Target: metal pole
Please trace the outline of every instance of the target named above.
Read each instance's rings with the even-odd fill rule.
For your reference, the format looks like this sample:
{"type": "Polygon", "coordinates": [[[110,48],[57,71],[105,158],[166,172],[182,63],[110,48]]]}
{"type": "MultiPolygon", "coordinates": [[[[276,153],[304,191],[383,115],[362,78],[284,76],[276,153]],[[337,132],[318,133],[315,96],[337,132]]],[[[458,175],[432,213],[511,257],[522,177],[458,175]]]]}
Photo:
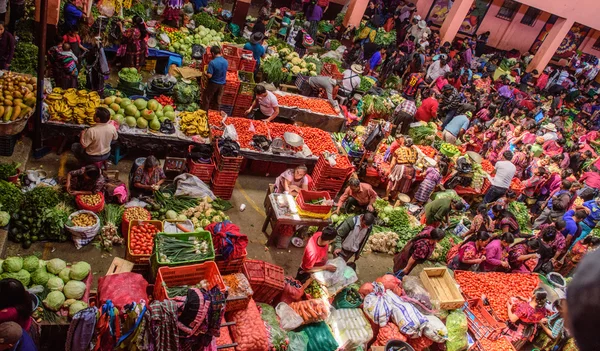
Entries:
{"type": "Polygon", "coordinates": [[[36,157],[36,151],[39,151],[42,147],[42,137],[41,133],[42,123],[42,108],[44,87],[45,67],[46,42],[47,26],[47,10],[48,0],[40,0],[40,25],[38,39],[38,56],[37,79],[36,106],[34,116],[34,124],[33,147],[34,157],[36,157]]]}

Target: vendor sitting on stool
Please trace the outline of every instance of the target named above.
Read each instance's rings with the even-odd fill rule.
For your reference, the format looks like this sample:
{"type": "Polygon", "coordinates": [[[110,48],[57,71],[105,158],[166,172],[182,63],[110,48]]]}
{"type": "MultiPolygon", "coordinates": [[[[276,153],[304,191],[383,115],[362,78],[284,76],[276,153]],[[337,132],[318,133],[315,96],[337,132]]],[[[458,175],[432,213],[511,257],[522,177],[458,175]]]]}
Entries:
{"type": "Polygon", "coordinates": [[[164,182],[166,178],[164,172],[155,156],[148,156],[143,165],[138,167],[134,174],[133,184],[136,189],[140,190],[144,193],[148,194],[158,190],[159,188],[164,182]]]}
{"type": "Polygon", "coordinates": [[[308,190],[308,186],[309,180],[307,174],[307,167],[303,165],[299,165],[294,169],[288,169],[278,176],[275,182],[274,193],[288,193],[294,196],[298,195],[300,190],[308,190]]]}
{"type": "Polygon", "coordinates": [[[373,190],[372,186],[366,183],[361,183],[358,178],[351,178],[348,182],[348,186],[339,200],[337,204],[337,208],[335,212],[338,215],[343,208],[345,213],[367,212],[374,212],[373,205],[377,198],[377,193],[373,190]]]}
{"type": "Polygon", "coordinates": [[[118,136],[116,128],[111,124],[107,123],[110,119],[110,115],[109,110],[103,107],[97,107],[94,118],[96,123],[95,125],[83,131],[80,136],[80,142],[73,144],[71,149],[77,159],[84,164],[88,164],[106,161],[110,156],[111,146],[111,142],[117,140],[118,136]]]}
{"type": "Polygon", "coordinates": [[[332,243],[334,257],[342,257],[346,262],[354,255],[354,261],[358,260],[372,230],[372,227],[375,220],[375,214],[368,212],[367,213],[348,218],[337,227],[338,234],[333,245],[332,243]]]}
{"type": "Polygon", "coordinates": [[[266,90],[266,88],[262,85],[255,85],[254,92],[256,97],[251,107],[247,110],[245,114],[249,117],[255,120],[265,120],[266,122],[270,122],[274,120],[279,114],[279,107],[277,97],[271,92],[266,90]],[[251,115],[250,115],[255,108],[260,107],[251,115]]]}
{"type": "Polygon", "coordinates": [[[71,171],[67,175],[66,184],[65,186],[68,193],[74,196],[79,195],[89,195],[99,193],[103,191],[107,181],[106,179],[96,165],[87,165],[87,166],[71,171]]]}
{"type": "Polygon", "coordinates": [[[308,82],[311,88],[318,90],[319,89],[324,89],[326,93],[328,101],[332,105],[336,112],[336,113],[340,113],[340,108],[338,102],[333,99],[333,92],[334,88],[340,83],[338,81],[330,77],[326,76],[315,76],[309,78],[308,82]]]}

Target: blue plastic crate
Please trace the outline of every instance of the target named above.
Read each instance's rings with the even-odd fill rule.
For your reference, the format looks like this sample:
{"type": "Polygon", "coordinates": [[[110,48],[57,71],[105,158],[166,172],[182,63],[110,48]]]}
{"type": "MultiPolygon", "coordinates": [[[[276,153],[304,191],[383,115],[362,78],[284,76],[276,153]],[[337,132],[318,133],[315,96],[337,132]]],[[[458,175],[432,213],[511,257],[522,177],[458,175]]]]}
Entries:
{"type": "Polygon", "coordinates": [[[221,105],[220,108],[221,111],[225,112],[228,116],[232,116],[233,112],[234,106],[230,105],[221,105]]]}

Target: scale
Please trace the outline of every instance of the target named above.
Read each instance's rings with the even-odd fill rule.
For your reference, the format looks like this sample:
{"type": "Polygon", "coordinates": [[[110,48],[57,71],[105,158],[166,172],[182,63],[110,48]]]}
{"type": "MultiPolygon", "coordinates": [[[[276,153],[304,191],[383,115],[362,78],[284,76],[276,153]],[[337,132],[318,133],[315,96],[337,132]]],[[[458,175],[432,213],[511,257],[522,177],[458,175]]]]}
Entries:
{"type": "Polygon", "coordinates": [[[283,138],[277,137],[273,138],[271,145],[271,149],[274,154],[285,154],[292,155],[297,153],[296,148],[302,147],[302,153],[306,153],[307,148],[302,137],[297,134],[289,132],[284,132],[283,138]]]}

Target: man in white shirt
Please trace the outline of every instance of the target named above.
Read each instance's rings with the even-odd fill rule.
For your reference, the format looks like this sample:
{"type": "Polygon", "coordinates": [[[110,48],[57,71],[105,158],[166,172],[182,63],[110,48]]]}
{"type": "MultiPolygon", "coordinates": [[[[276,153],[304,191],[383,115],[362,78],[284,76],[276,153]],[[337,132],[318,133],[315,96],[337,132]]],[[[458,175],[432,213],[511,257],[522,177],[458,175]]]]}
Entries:
{"type": "Polygon", "coordinates": [[[343,96],[347,97],[351,95],[353,91],[359,87],[361,82],[360,76],[364,71],[361,65],[356,64],[352,64],[350,69],[346,69],[342,74],[343,75],[342,82],[340,90],[343,96]]]}
{"type": "Polygon", "coordinates": [[[504,195],[508,190],[511,184],[513,178],[516,172],[516,167],[511,161],[513,157],[513,153],[507,149],[502,155],[502,160],[496,162],[495,167],[496,172],[494,178],[490,180],[492,185],[486,194],[483,201],[485,204],[494,202],[504,195]]]}
{"type": "Polygon", "coordinates": [[[278,101],[275,95],[271,92],[266,90],[266,88],[262,85],[255,85],[254,91],[256,98],[250,108],[246,111],[246,115],[249,115],[255,108],[260,107],[254,112],[253,119],[258,120],[266,120],[267,123],[273,120],[278,116],[279,112],[279,108],[278,101]]]}
{"type": "Polygon", "coordinates": [[[450,72],[451,70],[447,63],[447,58],[444,54],[436,61],[431,64],[427,70],[426,81],[430,83],[434,81],[439,77],[444,75],[446,72],[450,72]]]}
{"type": "Polygon", "coordinates": [[[107,123],[110,119],[110,113],[107,108],[97,107],[94,118],[97,124],[83,131],[80,136],[80,142],[72,145],[71,149],[77,159],[81,162],[88,164],[104,161],[110,157],[111,145],[112,141],[117,140],[118,134],[114,125],[107,123]]]}

